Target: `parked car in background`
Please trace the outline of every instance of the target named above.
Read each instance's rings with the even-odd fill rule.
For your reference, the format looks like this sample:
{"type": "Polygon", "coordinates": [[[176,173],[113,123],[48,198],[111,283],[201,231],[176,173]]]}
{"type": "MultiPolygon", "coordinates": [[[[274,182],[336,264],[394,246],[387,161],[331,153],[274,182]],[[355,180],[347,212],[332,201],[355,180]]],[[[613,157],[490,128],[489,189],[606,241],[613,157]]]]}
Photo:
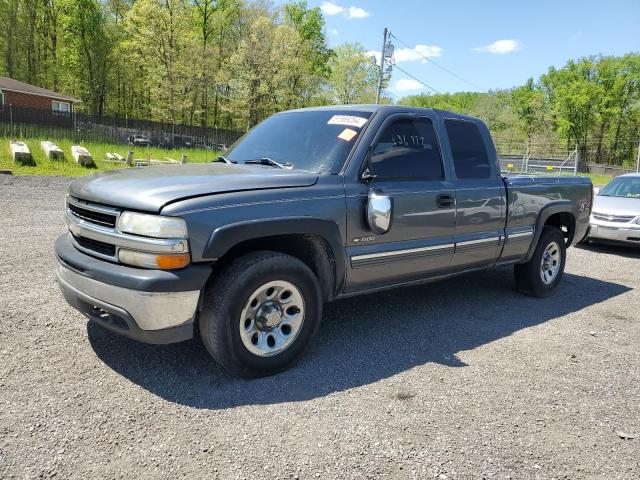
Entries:
{"type": "Polygon", "coordinates": [[[227,145],[223,143],[213,143],[209,145],[208,149],[215,151],[225,151],[228,149],[228,145],[227,145]]]}
{"type": "Polygon", "coordinates": [[[158,135],[160,136],[155,136],[151,137],[151,141],[152,145],[156,147],[168,149],[172,148],[173,143],[170,136],[168,135],[158,135]]]}
{"type": "Polygon", "coordinates": [[[66,212],[68,230],[56,243],[58,281],[67,301],[101,327],[146,343],[172,343],[200,336],[211,356],[234,373],[252,376],[274,373],[290,366],[302,353],[320,326],[323,303],[343,297],[445,278],[498,265],[513,265],[517,289],[528,295],[543,297],[553,294],[562,279],[567,248],[586,236],[593,194],[591,181],[584,177],[502,177],[490,132],[480,119],[443,111],[399,106],[364,105],[305,109],[280,113],[259,124],[214,163],[128,169],[81,177],[70,184],[66,212]]]}
{"type": "Polygon", "coordinates": [[[595,195],[593,209],[590,221],[590,228],[587,236],[588,240],[615,242],[621,242],[627,244],[640,246],[640,173],[632,173],[616,177],[595,195]]]}
{"type": "Polygon", "coordinates": [[[193,148],[195,145],[195,140],[191,137],[183,135],[177,135],[166,134],[157,136],[151,138],[151,144],[158,147],[167,149],[182,148],[193,148]]]}
{"type": "Polygon", "coordinates": [[[129,145],[136,146],[147,146],[145,147],[151,146],[152,142],[151,142],[150,138],[142,134],[135,134],[129,137],[129,145]]]}

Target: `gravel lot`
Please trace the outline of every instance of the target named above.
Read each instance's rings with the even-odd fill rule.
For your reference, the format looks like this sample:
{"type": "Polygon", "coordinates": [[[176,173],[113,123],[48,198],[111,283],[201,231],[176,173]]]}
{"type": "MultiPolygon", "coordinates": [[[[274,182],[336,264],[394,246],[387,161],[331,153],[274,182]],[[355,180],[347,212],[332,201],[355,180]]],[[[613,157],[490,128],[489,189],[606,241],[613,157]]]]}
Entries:
{"type": "Polygon", "coordinates": [[[301,363],[292,370],[270,378],[248,381],[229,377],[209,359],[203,347],[194,341],[166,347],[142,345],[89,325],[80,314],[65,304],[54,281],[53,241],[63,230],[63,198],[68,179],[0,176],[0,478],[284,478],[640,478],[640,251],[608,247],[572,248],[569,252],[566,275],[557,295],[545,300],[528,298],[514,292],[511,269],[501,269],[430,285],[340,301],[326,307],[322,331],[301,363]]]}

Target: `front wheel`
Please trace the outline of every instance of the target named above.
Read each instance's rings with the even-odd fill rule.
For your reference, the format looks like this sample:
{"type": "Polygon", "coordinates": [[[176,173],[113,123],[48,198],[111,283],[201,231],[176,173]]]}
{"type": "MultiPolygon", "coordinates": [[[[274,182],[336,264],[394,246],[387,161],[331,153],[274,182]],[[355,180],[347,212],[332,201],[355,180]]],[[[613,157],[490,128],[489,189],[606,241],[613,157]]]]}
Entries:
{"type": "Polygon", "coordinates": [[[528,295],[538,297],[546,297],[552,294],[560,282],[564,272],[566,257],[566,244],[562,231],[555,227],[545,225],[532,258],[527,263],[515,265],[514,271],[516,283],[518,290],[528,295]]]}
{"type": "Polygon", "coordinates": [[[301,356],[320,324],[322,305],[319,286],[315,276],[308,266],[296,258],[282,253],[264,251],[247,254],[237,259],[223,270],[210,284],[205,291],[203,310],[200,317],[200,331],[203,343],[214,359],[234,374],[251,377],[269,375],[288,368],[301,356]]]}

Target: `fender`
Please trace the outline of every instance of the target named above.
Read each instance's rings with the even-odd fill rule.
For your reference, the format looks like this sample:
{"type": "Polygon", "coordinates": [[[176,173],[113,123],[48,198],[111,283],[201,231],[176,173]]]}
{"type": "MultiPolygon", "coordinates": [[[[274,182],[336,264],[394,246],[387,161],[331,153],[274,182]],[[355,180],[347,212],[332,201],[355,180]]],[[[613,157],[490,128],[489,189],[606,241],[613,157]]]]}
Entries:
{"type": "Polygon", "coordinates": [[[558,200],[547,203],[548,204],[541,208],[534,230],[534,237],[526,257],[522,263],[529,261],[532,257],[537,245],[542,232],[543,227],[550,216],[559,213],[567,213],[572,214],[577,223],[578,213],[576,205],[569,200],[558,200]]]}
{"type": "Polygon", "coordinates": [[[310,217],[279,217],[245,221],[222,226],[215,229],[210,236],[203,253],[203,258],[217,259],[223,256],[236,245],[244,241],[273,236],[292,234],[314,234],[324,239],[331,248],[335,262],[335,290],[340,291],[344,283],[345,275],[346,255],[344,245],[338,225],[332,220],[310,217]]]}

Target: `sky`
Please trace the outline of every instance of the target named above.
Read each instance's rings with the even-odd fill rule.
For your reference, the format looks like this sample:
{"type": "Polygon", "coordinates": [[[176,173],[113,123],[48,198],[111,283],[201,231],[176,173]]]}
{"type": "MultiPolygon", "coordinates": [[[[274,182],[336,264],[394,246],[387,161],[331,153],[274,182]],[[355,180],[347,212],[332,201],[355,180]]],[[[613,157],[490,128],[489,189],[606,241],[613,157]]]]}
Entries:
{"type": "Polygon", "coordinates": [[[398,67],[393,70],[389,91],[395,97],[431,92],[428,88],[399,70],[401,68],[439,92],[484,91],[521,85],[530,77],[536,79],[551,66],[561,67],[569,60],[594,54],[621,55],[630,52],[640,52],[640,0],[524,1],[422,0],[308,0],[309,7],[319,6],[325,16],[327,37],[331,48],[345,42],[360,42],[370,53],[380,52],[384,27],[389,28],[394,36],[391,40],[395,48],[395,61],[398,67]],[[439,66],[453,72],[457,77],[443,70],[439,66]]]}

